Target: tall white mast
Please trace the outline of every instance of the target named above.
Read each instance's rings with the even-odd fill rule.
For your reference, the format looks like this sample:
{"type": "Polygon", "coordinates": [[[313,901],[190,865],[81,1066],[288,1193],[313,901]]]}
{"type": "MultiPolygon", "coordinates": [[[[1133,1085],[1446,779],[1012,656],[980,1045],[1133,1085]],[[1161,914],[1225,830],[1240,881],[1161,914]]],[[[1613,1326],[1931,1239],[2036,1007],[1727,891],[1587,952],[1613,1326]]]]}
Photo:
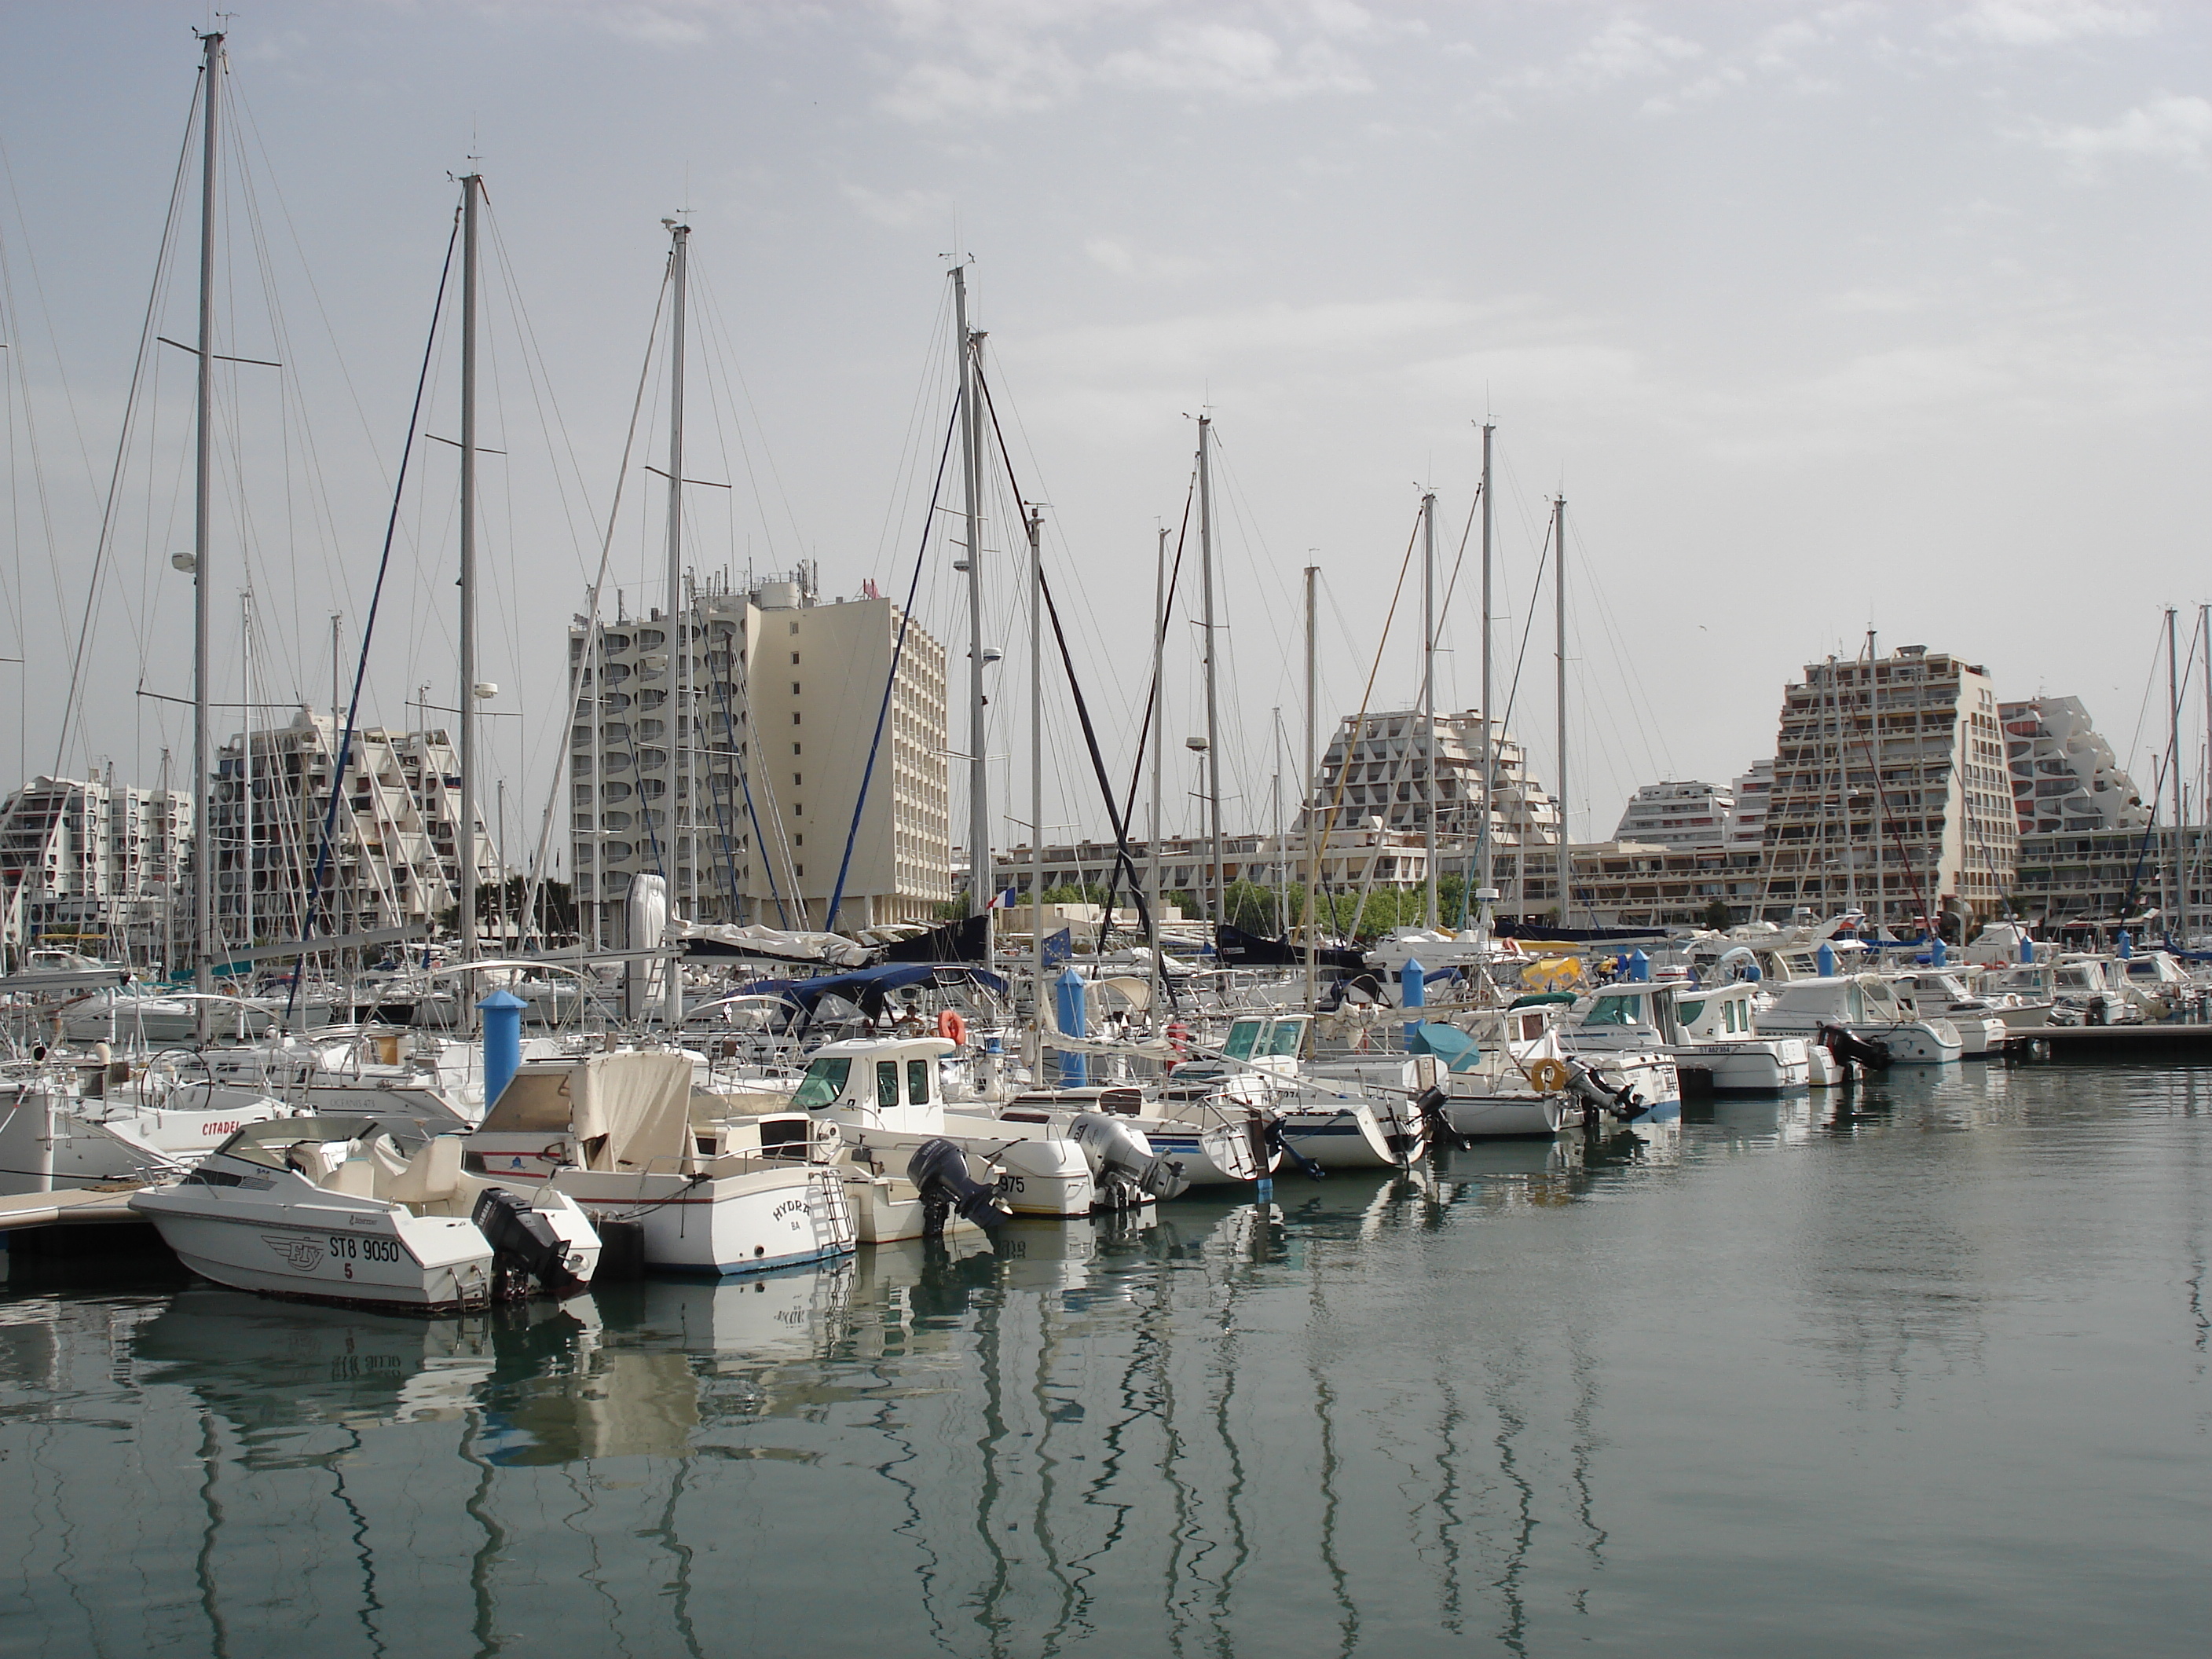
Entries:
{"type": "Polygon", "coordinates": [[[1156,582],[1152,677],[1154,693],[1151,739],[1151,802],[1150,805],[1148,893],[1151,921],[1148,1009],[1157,1023],[1161,972],[1159,932],[1164,824],[1162,769],[1165,711],[1164,660],[1167,625],[1168,529],[1163,525],[1158,529],[1156,544],[1156,582]]]}
{"type": "Polygon", "coordinates": [[[240,593],[241,660],[240,854],[238,862],[241,873],[241,918],[240,943],[249,951],[255,944],[253,895],[256,873],[252,739],[252,592],[250,587],[240,593]]]}
{"type": "Polygon", "coordinates": [[[195,1002],[196,1036],[204,1044],[210,1036],[210,1012],[215,941],[211,766],[214,758],[210,732],[209,573],[212,486],[212,381],[218,127],[223,34],[204,34],[202,83],[203,147],[196,399],[194,536],[194,805],[197,850],[195,860],[195,988],[204,1000],[195,1002]]]}
{"type": "Polygon", "coordinates": [[[2171,903],[2166,920],[2167,934],[2179,940],[2186,938],[2186,892],[2182,865],[2185,842],[2183,829],[2185,810],[2179,736],[2181,692],[2177,656],[2175,608],[2167,607],[2165,615],[2169,685],[2169,753],[2166,768],[2172,776],[2172,792],[2174,802],[2172,836],[2172,855],[2169,865],[2171,903]]]}
{"type": "Polygon", "coordinates": [[[989,906],[997,891],[993,870],[988,793],[981,556],[981,451],[975,359],[975,337],[969,328],[963,264],[952,268],[958,362],[969,631],[969,915],[985,917],[981,957],[988,963],[993,956],[989,906]]]}
{"type": "Polygon", "coordinates": [[[1032,502],[1027,514],[1030,665],[1030,915],[1033,1001],[1038,1034],[1037,1085],[1043,1085],[1042,1059],[1050,1011],[1044,956],[1042,908],[1042,819],[1043,800],[1042,718],[1043,675],[1041,510],[1032,502]]]}
{"type": "Polygon", "coordinates": [[[1478,896],[1482,907],[1477,927],[1486,939],[1491,929],[1493,882],[1493,811],[1497,746],[1502,732],[1492,708],[1492,460],[1494,425],[1486,420],[1482,428],[1482,469],[1480,486],[1481,523],[1481,576],[1480,708],[1483,735],[1482,810],[1478,832],[1478,896]]]}
{"type": "MultiPolygon", "coordinates": [[[[475,823],[476,601],[477,301],[479,283],[479,210],[482,194],[481,176],[473,173],[459,180],[464,190],[459,507],[460,588],[460,681],[458,702],[460,820],[454,840],[457,855],[461,954],[465,963],[477,956],[475,823]]],[[[471,975],[459,1013],[464,1030],[474,1027],[475,981],[471,975]]]]}
{"type": "Polygon", "coordinates": [[[1423,628],[1423,661],[1421,689],[1421,752],[1426,756],[1422,766],[1426,806],[1424,828],[1425,865],[1426,872],[1425,920],[1427,927],[1434,930],[1439,922],[1437,830],[1437,785],[1434,676],[1435,664],[1434,568],[1435,557],[1435,492],[1431,489],[1422,495],[1423,549],[1422,624],[1423,628]]]}
{"type": "MultiPolygon", "coordinates": [[[[2207,831],[2203,825],[2212,825],[2212,604],[2200,605],[2200,630],[2203,639],[2206,717],[2206,751],[2207,770],[2205,793],[2200,802],[2200,830],[2197,848],[2199,866],[2202,870],[2207,831]]],[[[2186,934],[2182,936],[2183,948],[2187,948],[2186,934]]]]}
{"type": "Polygon", "coordinates": [[[1873,866],[1875,882],[1874,938],[1880,940],[1886,914],[1886,856],[1884,846],[1887,808],[1882,777],[1882,740],[1880,722],[1878,668],[1878,639],[1875,629],[1869,629],[1867,647],[1868,678],[1866,690],[1869,733],[1868,751],[1871,758],[1873,793],[1873,866]]]}
{"type": "Polygon", "coordinates": [[[1210,480],[1210,416],[1199,418],[1198,478],[1203,602],[1202,622],[1206,723],[1206,772],[1210,840],[1211,916],[1217,931],[1226,917],[1220,806],[1219,749],[1218,725],[1217,647],[1210,480]]]}
{"type": "MultiPolygon", "coordinates": [[[[668,871],[669,914],[675,916],[678,873],[684,867],[680,858],[686,796],[682,757],[685,743],[691,738],[686,668],[689,659],[683,572],[684,434],[688,283],[688,225],[670,221],[672,291],[670,389],[670,431],[665,616],[668,657],[668,687],[665,781],[667,830],[662,838],[664,867],[668,871]]],[[[671,1033],[681,1027],[683,1016],[681,964],[672,957],[664,971],[665,1023],[671,1033]]],[[[696,915],[696,873],[691,908],[696,915]]]]}
{"type": "Polygon", "coordinates": [[[1321,848],[1319,792],[1316,786],[1317,726],[1316,594],[1318,566],[1308,565],[1304,570],[1305,672],[1304,769],[1301,797],[1307,872],[1307,889],[1304,905],[1306,928],[1306,1006],[1311,1009],[1316,999],[1320,917],[1320,865],[1321,848]]]}
{"type": "Polygon", "coordinates": [[[1563,495],[1555,500],[1553,524],[1556,653],[1556,684],[1559,828],[1557,855],[1557,885],[1559,926],[1571,927],[1571,859],[1569,832],[1566,602],[1565,541],[1565,503],[1563,495]]]}

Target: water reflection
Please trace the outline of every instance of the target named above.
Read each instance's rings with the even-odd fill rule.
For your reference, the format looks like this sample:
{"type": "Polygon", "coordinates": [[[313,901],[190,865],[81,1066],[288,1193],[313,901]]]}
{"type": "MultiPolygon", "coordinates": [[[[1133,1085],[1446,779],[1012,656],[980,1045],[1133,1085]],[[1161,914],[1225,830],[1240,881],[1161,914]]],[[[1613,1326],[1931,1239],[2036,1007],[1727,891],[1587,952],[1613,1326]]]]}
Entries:
{"type": "MultiPolygon", "coordinates": [[[[470,1320],[427,1322],[275,1304],[202,1286],[157,1295],[58,1291],[0,1299],[0,1553],[15,1584],[4,1617],[39,1620],[52,1650],[268,1653],[307,1639],[350,1652],[933,1652],[955,1654],[1553,1651],[1572,1641],[1668,1645],[1645,1626],[1691,1566],[1676,1542],[1741,1510],[1817,1547],[1778,1556],[1747,1532],[1732,1547],[1759,1566],[1735,1592],[1818,1598],[1827,1570],[1854,1461],[1877,1462],[1888,1443],[1861,1436],[1832,1468],[1806,1449],[1839,1419],[1901,1425],[2053,1366],[2001,1363],[2023,1274],[2125,1265],[2115,1229],[2024,1198],[2086,1168],[2146,1183],[2203,1165],[2201,1141],[2130,1163],[2062,1087],[1996,1067],[1885,1079],[1844,1098],[1717,1103],[1683,1127],[1454,1149],[1408,1176],[1282,1181],[1267,1204],[1198,1200],[1073,1228],[1017,1224],[995,1239],[865,1250],[856,1261],[725,1284],[657,1280],[470,1320]]],[[[2130,1228],[2172,1206],[2176,1250],[2150,1304],[2200,1382],[2205,1364],[2203,1182],[2140,1188],[2130,1228]]],[[[2144,1085],[2143,1133],[2198,1132],[2191,1105],[2144,1085]]]]}

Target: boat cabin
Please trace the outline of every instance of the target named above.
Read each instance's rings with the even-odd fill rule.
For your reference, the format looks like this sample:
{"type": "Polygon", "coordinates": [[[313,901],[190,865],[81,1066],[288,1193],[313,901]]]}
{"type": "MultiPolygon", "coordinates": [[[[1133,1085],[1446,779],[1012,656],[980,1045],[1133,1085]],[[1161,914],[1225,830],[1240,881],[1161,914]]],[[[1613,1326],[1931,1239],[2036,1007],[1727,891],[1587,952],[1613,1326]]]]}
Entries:
{"type": "Polygon", "coordinates": [[[1911,1020],[1915,1015],[1903,1005],[1891,983],[1873,973],[1791,981],[1774,988],[1774,1012],[1779,1015],[1851,1024],[1899,1024],[1911,1020]]]}
{"type": "Polygon", "coordinates": [[[939,1061],[957,1048],[950,1039],[932,1036],[874,1040],[863,1038],[830,1042],[817,1049],[791,1104],[795,1111],[850,1115],[853,1121],[876,1127],[936,1132],[945,1104],[939,1061]]]}
{"type": "Polygon", "coordinates": [[[1748,1040],[1757,1037],[1753,1002],[1761,988],[1753,982],[1741,983],[1682,991],[1677,997],[1676,1012],[1685,1041],[1693,1043],[1748,1040]]]}

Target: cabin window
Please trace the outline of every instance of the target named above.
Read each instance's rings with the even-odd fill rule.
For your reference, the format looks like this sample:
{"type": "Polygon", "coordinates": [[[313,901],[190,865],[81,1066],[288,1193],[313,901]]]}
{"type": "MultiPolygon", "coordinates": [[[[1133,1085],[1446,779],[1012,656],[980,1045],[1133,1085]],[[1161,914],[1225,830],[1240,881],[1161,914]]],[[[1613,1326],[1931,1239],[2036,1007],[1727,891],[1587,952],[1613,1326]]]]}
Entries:
{"type": "Polygon", "coordinates": [[[849,1072],[850,1060],[842,1057],[820,1057],[813,1061],[793,1098],[793,1109],[805,1110],[816,1109],[833,1103],[843,1091],[849,1072]]]}
{"type": "Polygon", "coordinates": [[[930,1100],[929,1084],[930,1063],[927,1060],[917,1059],[907,1061],[908,1104],[927,1105],[930,1100]]]}
{"type": "Polygon", "coordinates": [[[896,1107],[900,1103],[898,1063],[892,1060],[879,1060],[877,1064],[877,1103],[879,1108],[896,1107]]]}
{"type": "Polygon", "coordinates": [[[1586,1026],[1632,1026],[1640,1024],[1635,1006],[1637,999],[1616,997],[1602,997],[1596,1000],[1591,1010],[1584,1018],[1583,1023],[1586,1026]]]}
{"type": "Polygon", "coordinates": [[[1279,1019],[1273,1025],[1265,1053],[1272,1056],[1297,1058],[1301,1053],[1306,1022],[1301,1019],[1279,1019]]]}
{"type": "Polygon", "coordinates": [[[1248,1060],[1251,1058],[1260,1034],[1261,1021],[1246,1019],[1233,1022],[1224,1046],[1224,1051],[1229,1057],[1237,1060],[1248,1060]]]}
{"type": "Polygon", "coordinates": [[[1705,1006],[1705,1000],[1684,1001],[1679,1005],[1679,1014],[1685,1025],[1693,1025],[1701,1017],[1705,1006]]]}

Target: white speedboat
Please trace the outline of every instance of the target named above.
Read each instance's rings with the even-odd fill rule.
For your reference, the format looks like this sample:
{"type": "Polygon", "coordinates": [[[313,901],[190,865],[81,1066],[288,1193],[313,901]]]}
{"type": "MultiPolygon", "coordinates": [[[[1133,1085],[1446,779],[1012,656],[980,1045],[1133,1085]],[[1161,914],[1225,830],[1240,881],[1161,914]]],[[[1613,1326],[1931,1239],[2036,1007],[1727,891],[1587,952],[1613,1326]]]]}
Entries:
{"type": "Polygon", "coordinates": [[[1300,1014],[1242,1014],[1231,1019],[1219,1051],[1178,1066],[1164,1093],[1208,1092],[1261,1106],[1274,1119],[1274,1138],[1292,1167],[1383,1170],[1404,1168],[1419,1160],[1426,1151],[1427,1125],[1411,1097],[1418,1090],[1402,1055],[1349,1054],[1324,1060],[1307,1058],[1311,1044],[1313,1018],[1300,1014]]]}
{"type": "Polygon", "coordinates": [[[179,1180],[134,1194],[129,1206],[152,1223],[185,1267],[217,1284],[270,1295],[430,1314],[463,1311],[535,1290],[564,1297],[588,1285],[599,1258],[599,1237],[575,1200],[555,1190],[526,1193],[465,1172],[458,1137],[438,1137],[406,1158],[386,1132],[367,1121],[295,1117],[247,1126],[179,1180]]]}
{"type": "Polygon", "coordinates": [[[1115,1118],[1141,1133],[1155,1155],[1178,1162],[1187,1186],[1245,1186],[1272,1173],[1283,1155],[1273,1114],[1263,1109],[1209,1090],[1167,1088],[1153,1093],[1128,1084],[1029,1092],[1018,1095],[996,1114],[1002,1121],[1046,1122],[1070,1133],[1079,1115],[1093,1112],[1115,1118]]]}
{"type": "Polygon", "coordinates": [[[1681,1100],[1679,1071],[1672,1049],[1680,1032],[1673,1006],[1674,983],[1641,981],[1607,983],[1574,1000],[1554,1028],[1565,1056],[1595,1068],[1608,1085],[1632,1094],[1644,1116],[1656,1123],[1680,1118],[1681,1100]]]}
{"type": "Polygon", "coordinates": [[[2003,1054],[2008,1041],[2008,1023],[1990,1000],[1972,994],[1960,978],[1947,969],[1931,967],[1905,969],[1889,975],[1904,1005],[1920,1016],[1943,1018],[1959,1032],[1963,1058],[1984,1058],[2003,1054]]]}
{"type": "Polygon", "coordinates": [[[1047,1122],[1029,1122],[950,1110],[945,1103],[938,1061],[957,1046],[946,1037],[845,1039],[817,1048],[792,1107],[837,1127],[844,1139],[887,1171],[903,1171],[924,1143],[942,1139],[975,1164],[998,1166],[998,1196],[1016,1216],[1081,1217],[1097,1210],[1134,1207],[1182,1191],[1182,1170],[1158,1155],[1142,1134],[1111,1121],[1085,1125],[1082,1137],[1047,1122]]]}
{"type": "Polygon", "coordinates": [[[1678,1041],[1669,1048],[1680,1074],[1701,1076],[1714,1095],[1771,1095],[1793,1092],[1808,1088],[1812,1081],[1812,1045],[1803,1037],[1775,1036],[1758,1031],[1754,1003],[1761,988],[1757,983],[1747,981],[1711,988],[1678,988],[1673,1000],[1673,1013],[1679,1025],[1678,1041]]]}
{"type": "Polygon", "coordinates": [[[1759,1029],[1771,1035],[1792,1035],[1819,1042],[1827,1031],[1838,1030],[1861,1043],[1879,1045],[1892,1063],[1931,1064],[1957,1061],[1963,1048],[1957,1030],[1942,1018],[1919,1018],[1903,1004],[1888,981],[1873,973],[1796,979],[1773,988],[1771,1000],[1756,1013],[1759,1029]]]}
{"type": "Polygon", "coordinates": [[[654,1269],[725,1275],[784,1267],[848,1254],[858,1238],[844,1184],[828,1163],[839,1142],[799,1113],[723,1120],[702,1136],[692,1116],[693,1059],[680,1050],[602,1053],[523,1063],[466,1143],[469,1166],[488,1178],[551,1188],[575,1200],[597,1221],[636,1221],[642,1227],[645,1265],[654,1269]]]}
{"type": "Polygon", "coordinates": [[[184,1085],[164,1092],[118,1080],[113,1074],[131,1069],[124,1062],[86,1069],[88,1075],[73,1081],[49,1070],[0,1090],[0,1194],[36,1193],[152,1178],[195,1165],[242,1127],[292,1115],[289,1106],[256,1092],[203,1084],[184,1085]]]}

